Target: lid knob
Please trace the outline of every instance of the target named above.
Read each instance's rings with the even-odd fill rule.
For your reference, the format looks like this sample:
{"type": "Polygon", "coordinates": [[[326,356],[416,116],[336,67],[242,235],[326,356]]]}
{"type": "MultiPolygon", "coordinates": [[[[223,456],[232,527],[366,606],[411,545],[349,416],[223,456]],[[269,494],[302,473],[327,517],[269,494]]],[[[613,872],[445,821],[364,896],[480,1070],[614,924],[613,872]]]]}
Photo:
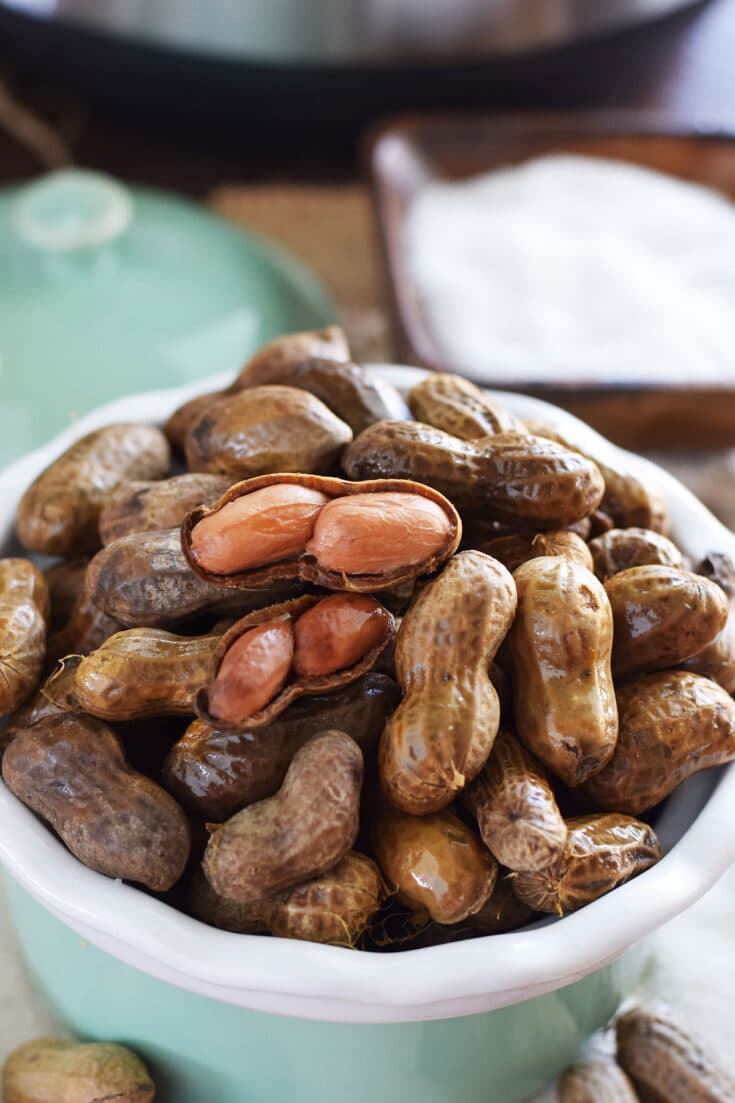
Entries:
{"type": "Polygon", "coordinates": [[[59,253],[83,250],[111,242],[123,233],[132,219],[133,209],[132,197],[123,185],[108,176],[76,168],[54,172],[23,188],[16,202],[13,213],[13,224],[16,234],[28,245],[48,252],[59,253]]]}

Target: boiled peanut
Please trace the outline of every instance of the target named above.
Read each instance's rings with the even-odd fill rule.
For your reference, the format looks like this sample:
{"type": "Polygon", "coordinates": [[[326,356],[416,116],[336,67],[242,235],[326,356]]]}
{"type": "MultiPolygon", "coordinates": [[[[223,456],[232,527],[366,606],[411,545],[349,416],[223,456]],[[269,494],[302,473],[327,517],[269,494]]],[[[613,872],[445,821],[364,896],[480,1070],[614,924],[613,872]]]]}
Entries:
{"type": "Polygon", "coordinates": [[[665,536],[661,533],[641,528],[632,527],[625,529],[611,529],[590,541],[589,548],[593,558],[595,575],[603,582],[620,572],[635,567],[657,564],[665,567],[684,568],[684,559],[678,548],[665,536]]]}
{"type": "Polygon", "coordinates": [[[670,524],[668,505],[659,488],[644,480],[627,466],[624,452],[616,452],[614,464],[601,457],[593,447],[588,447],[588,441],[581,447],[566,435],[543,423],[533,421],[529,423],[530,431],[546,437],[584,456],[596,464],[604,479],[605,490],[600,507],[603,513],[608,515],[615,527],[622,529],[637,527],[667,534],[670,524]]]}
{"type": "Polygon", "coordinates": [[[317,736],[300,749],[293,758],[281,788],[275,796],[247,807],[222,825],[213,827],[203,860],[205,875],[216,892],[223,897],[243,903],[263,898],[325,873],[336,865],[353,846],[358,832],[359,802],[363,770],[362,754],[357,744],[344,733],[331,731],[317,736]]]}
{"type": "Polygon", "coordinates": [[[377,646],[389,630],[390,616],[385,608],[372,597],[356,594],[335,594],[324,599],[307,611],[294,622],[294,649],[293,666],[296,676],[317,677],[332,674],[351,667],[377,646]]]}
{"type": "Polygon", "coordinates": [[[332,361],[340,362],[349,360],[349,349],[345,335],[339,327],[331,326],[319,331],[310,331],[283,336],[271,341],[258,351],[246,364],[231,386],[222,391],[199,395],[179,407],[169,418],[163,428],[171,443],[183,452],[187,435],[191,427],[217,399],[227,394],[234,393],[252,385],[281,381],[276,378],[280,372],[285,372],[312,357],[324,357],[332,361]]]}
{"type": "Polygon", "coordinates": [[[314,358],[320,358],[340,363],[349,361],[350,353],[347,338],[343,330],[338,325],[331,325],[318,330],[304,331],[280,336],[266,344],[251,357],[238,374],[232,388],[237,390],[252,386],[277,382],[279,374],[314,358]]]}
{"type": "Polygon", "coordinates": [[[334,599],[308,595],[254,612],[240,619],[225,632],[215,654],[214,676],[208,688],[197,695],[195,703],[198,717],[215,726],[235,731],[267,724],[299,696],[322,693],[339,687],[367,672],[394,634],[394,617],[376,601],[351,594],[338,594],[334,599]],[[302,617],[307,617],[306,631],[296,635],[302,617]],[[350,660],[349,666],[339,665],[350,660]]]}
{"type": "Polygon", "coordinates": [[[457,791],[478,774],[490,754],[500,718],[498,698],[487,671],[514,617],[516,599],[513,578],[500,563],[479,552],[467,551],[453,557],[438,576],[424,587],[402,620],[396,646],[396,672],[405,698],[387,725],[380,743],[379,768],[384,792],[396,807],[417,815],[439,810],[451,802],[457,791]]]}
{"type": "Polygon", "coordinates": [[[325,571],[347,574],[378,575],[419,565],[434,558],[442,552],[451,536],[451,522],[445,511],[434,501],[416,494],[387,492],[350,495],[329,501],[318,514],[311,537],[306,546],[306,554],[313,557],[325,571]]]}
{"type": "Polygon", "coordinates": [[[290,471],[310,473],[327,473],[335,467],[344,448],[352,439],[352,431],[318,399],[306,392],[295,388],[275,385],[255,388],[223,396],[212,403],[192,425],[186,437],[185,450],[187,465],[191,471],[229,475],[242,479],[273,472],[290,471]]]}
{"type": "Polygon", "coordinates": [[[604,815],[582,816],[567,820],[568,840],[563,854],[551,865],[535,872],[519,872],[512,880],[513,889],[519,899],[534,910],[560,915],[577,910],[641,873],[657,862],[661,855],[661,848],[655,833],[650,826],[617,812],[604,815]]]}
{"type": "Polygon", "coordinates": [[[240,375],[236,383],[237,388],[278,384],[305,390],[320,400],[357,434],[369,425],[386,419],[408,417],[409,410],[396,389],[384,380],[372,380],[362,368],[351,362],[314,357],[301,362],[256,369],[255,365],[249,365],[240,375]]]}
{"type": "Polygon", "coordinates": [[[294,631],[289,619],[263,622],[243,633],[232,645],[225,654],[216,676],[209,689],[209,710],[215,719],[233,725],[244,725],[253,714],[258,712],[280,692],[289,674],[294,654],[294,631]]]}
{"type": "Polygon", "coordinates": [[[435,922],[443,924],[457,923],[477,913],[490,898],[497,879],[497,863],[472,831],[449,810],[421,817],[411,816],[385,804],[378,808],[372,824],[374,853],[389,884],[396,889],[398,900],[413,910],[427,912],[435,922]]]}
{"type": "Polygon", "coordinates": [[[18,708],[36,688],[42,671],[46,644],[46,617],[49,607],[47,586],[42,573],[28,560],[21,558],[0,559],[0,717],[18,708]]]}
{"type": "Polygon", "coordinates": [[[588,781],[584,792],[596,805],[638,815],[653,807],[691,775],[703,769],[724,764],[735,758],[735,702],[723,688],[706,678],[684,671],[669,671],[641,676],[619,687],[617,693],[620,724],[618,742],[612,757],[603,770],[588,781]]]}
{"type": "Polygon", "coordinates": [[[638,1103],[638,1098],[629,1079],[617,1064],[610,1060],[584,1061],[567,1070],[560,1079],[557,1088],[558,1103],[638,1103]]]}
{"type": "Polygon", "coordinates": [[[343,686],[328,695],[309,697],[294,701],[285,712],[261,728],[234,733],[218,731],[198,719],[191,723],[182,737],[172,748],[164,765],[163,778],[166,786],[181,803],[211,821],[224,820],[247,805],[276,793],[297,750],[321,731],[333,729],[344,731],[359,744],[367,760],[372,760],[385,722],[400,701],[400,692],[396,684],[383,674],[368,673],[355,682],[343,686]]]}
{"type": "Polygon", "coordinates": [[[563,851],[567,840],[567,827],[561,815],[552,790],[539,764],[511,734],[500,731],[496,739],[490,757],[480,773],[464,792],[462,798],[464,804],[475,816],[482,839],[501,865],[515,871],[543,869],[557,859],[563,851]]]}
{"type": "Polygon", "coordinates": [[[444,494],[465,518],[481,517],[533,529],[564,527],[586,517],[597,508],[604,490],[603,478],[594,464],[579,454],[544,438],[510,432],[468,443],[418,422],[382,422],[365,429],[346,450],[342,458],[343,469],[351,479],[404,478],[427,484],[444,494]]]}
{"type": "Polygon", "coordinates": [[[717,636],[724,626],[728,615],[727,600],[722,590],[714,583],[689,571],[658,565],[646,565],[621,571],[606,581],[605,588],[612,610],[614,627],[613,668],[616,677],[675,666],[699,652],[717,636]]]}
{"type": "Polygon", "coordinates": [[[198,509],[188,515],[182,527],[182,546],[188,562],[201,577],[229,587],[249,587],[282,579],[301,579],[329,589],[358,592],[392,591],[421,575],[431,573],[455,551],[461,539],[461,522],[455,509],[441,494],[420,484],[397,480],[356,483],[324,476],[279,474],[245,481],[232,486],[212,510],[198,509]],[[295,513],[283,517],[281,505],[296,502],[295,513]]]}
{"type": "Polygon", "coordinates": [[[697,573],[710,579],[722,589],[728,600],[728,615],[725,625],[718,635],[698,653],[684,662],[681,666],[690,672],[700,674],[711,679],[720,685],[729,693],[735,692],[735,564],[726,556],[713,552],[701,562],[697,568],[697,573]]]}
{"type": "Polygon", "coordinates": [[[88,716],[71,714],[50,716],[16,735],[3,755],[2,778],[13,793],[52,826],[68,848],[82,863],[108,876],[139,882],[154,891],[166,891],[180,878],[188,859],[190,844],[188,821],[173,798],[147,777],[133,771],[127,763],[119,739],[104,724],[88,716]]]}
{"type": "Polygon", "coordinates": [[[731,1103],[735,1098],[735,1080],[698,1038],[689,1034],[664,1006],[658,1005],[652,1008],[636,1008],[616,1019],[617,1060],[634,1083],[642,1103],[731,1103]]]}
{"type": "Polygon", "coordinates": [[[109,544],[94,556],[88,567],[85,582],[88,596],[96,607],[123,627],[171,627],[200,613],[241,616],[247,612],[290,596],[299,589],[298,584],[281,583],[249,590],[229,590],[206,581],[192,571],[183,554],[179,529],[132,533],[109,544]]]}
{"type": "Polygon", "coordinates": [[[189,897],[189,905],[195,917],[213,926],[237,932],[268,932],[276,936],[349,946],[353,946],[369,924],[385,897],[385,887],[382,876],[375,863],[365,855],[349,850],[346,855],[330,870],[320,876],[263,900],[246,903],[237,903],[218,896],[202,874],[194,875],[189,897]]]}
{"type": "Polygon", "coordinates": [[[536,557],[559,555],[570,559],[591,570],[593,566],[592,556],[588,547],[578,534],[567,529],[562,529],[541,533],[515,533],[499,536],[478,544],[478,549],[499,560],[512,573],[525,562],[536,557]]]}
{"type": "Polygon", "coordinates": [[[135,628],[116,633],[91,654],[85,657],[77,669],[75,687],[81,709],[93,716],[112,721],[123,721],[170,714],[193,714],[196,694],[210,679],[219,636],[182,637],[160,629],[135,628]]]}
{"type": "Polygon", "coordinates": [[[612,646],[612,613],[603,587],[589,570],[563,557],[541,557],[524,563],[514,574],[518,595],[518,611],[507,640],[507,650],[512,662],[515,685],[522,688],[515,695],[516,734],[543,764],[570,786],[577,785],[603,767],[613,753],[617,736],[617,712],[610,667],[612,646]]]}
{"type": "Polygon", "coordinates": [[[131,1050],[119,1045],[104,1043],[79,1044],[50,1038],[39,1038],[17,1047],[6,1059],[2,1076],[3,1100],[7,1103],[111,1103],[153,1103],[155,1087],[144,1064],[131,1050]]]}
{"type": "Polygon", "coordinates": [[[157,481],[135,481],[124,484],[110,494],[100,514],[99,527],[101,541],[104,546],[128,534],[170,529],[180,526],[187,513],[199,505],[212,506],[233,482],[228,476],[203,473],[188,473],[157,481]]]}
{"type": "Polygon", "coordinates": [[[131,424],[115,424],[95,431],[78,440],[40,474],[26,491],[19,505],[16,523],[19,539],[26,548],[47,555],[74,556],[99,546],[98,522],[100,513],[110,491],[122,483],[137,479],[155,479],[165,476],[170,463],[169,445],[160,430],[151,426],[131,424]]]}
{"type": "Polygon", "coordinates": [[[408,400],[410,410],[416,420],[442,430],[462,440],[474,440],[482,437],[510,432],[526,432],[523,423],[509,411],[494,402],[479,388],[461,376],[454,374],[433,372],[409,391],[408,400]]]}
{"type": "Polygon", "coordinates": [[[478,912],[457,924],[445,925],[429,922],[411,942],[411,947],[421,947],[449,943],[470,938],[481,937],[508,932],[525,926],[534,916],[530,908],[520,902],[511,889],[509,880],[499,871],[495,886],[489,899],[478,912]]]}
{"type": "Polygon", "coordinates": [[[286,483],[267,486],[225,503],[221,508],[198,521],[191,533],[191,556],[205,572],[224,575],[231,574],[300,556],[310,538],[319,512],[330,501],[326,495],[306,487],[286,483]]]}

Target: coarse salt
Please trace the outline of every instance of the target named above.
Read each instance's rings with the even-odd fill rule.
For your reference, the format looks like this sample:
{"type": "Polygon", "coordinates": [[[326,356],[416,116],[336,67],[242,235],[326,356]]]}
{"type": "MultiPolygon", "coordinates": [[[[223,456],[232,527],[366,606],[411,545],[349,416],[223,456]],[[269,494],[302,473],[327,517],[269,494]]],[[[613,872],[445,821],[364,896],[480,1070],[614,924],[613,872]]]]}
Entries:
{"type": "Polygon", "coordinates": [[[551,155],[458,183],[433,182],[422,188],[408,210],[404,246],[423,315],[446,366],[482,381],[659,382],[721,382],[735,377],[735,346],[732,321],[735,304],[735,206],[716,192],[629,163],[568,155],[551,155]]]}

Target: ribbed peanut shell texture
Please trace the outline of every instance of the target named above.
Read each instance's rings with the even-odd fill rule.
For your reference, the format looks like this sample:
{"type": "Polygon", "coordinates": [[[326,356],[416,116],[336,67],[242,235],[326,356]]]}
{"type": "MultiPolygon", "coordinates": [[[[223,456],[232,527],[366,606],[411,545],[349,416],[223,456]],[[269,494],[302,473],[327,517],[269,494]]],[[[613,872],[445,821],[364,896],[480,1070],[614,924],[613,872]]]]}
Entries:
{"type": "Polygon", "coordinates": [[[619,736],[614,754],[604,769],[587,782],[584,795],[597,806],[638,815],[653,807],[690,776],[700,770],[722,765],[735,759],[735,702],[724,689],[705,677],[684,671],[668,671],[641,676],[619,687],[617,694],[620,723],[619,736]]]}
{"type": "Polygon", "coordinates": [[[244,904],[226,900],[216,894],[203,875],[197,871],[193,877],[189,897],[189,905],[196,918],[219,928],[244,933],[268,932],[276,936],[352,947],[367,927],[386,896],[386,887],[379,869],[369,857],[350,850],[332,869],[317,877],[265,899],[244,904]]]}
{"type": "Polygon", "coordinates": [[[130,1050],[121,1046],[107,1043],[78,1044],[59,1039],[41,1038],[22,1044],[10,1054],[4,1065],[2,1082],[4,1103],[152,1103],[155,1092],[154,1084],[141,1060],[130,1050]]]}
{"type": "Polygon", "coordinates": [[[133,770],[126,761],[119,739],[102,723],[90,717],[63,714],[46,718],[16,736],[3,756],[2,777],[12,792],[35,812],[50,823],[73,854],[86,865],[108,876],[142,883],[154,891],[167,891],[180,877],[188,860],[190,843],[188,821],[173,798],[149,778],[133,770]]]}
{"type": "Polygon", "coordinates": [[[126,481],[162,478],[170,466],[169,446],[162,432],[152,426],[133,424],[115,424],[95,431],[78,440],[40,474],[26,491],[18,507],[16,525],[19,539],[26,548],[45,555],[73,556],[99,547],[98,519],[110,491],[126,481]]]}
{"type": "Polygon", "coordinates": [[[594,571],[598,578],[603,582],[620,572],[635,567],[658,564],[665,567],[684,568],[685,564],[682,553],[668,538],[660,533],[642,528],[633,527],[626,529],[611,529],[590,541],[589,546],[594,562],[594,571]]]}
{"type": "Polygon", "coordinates": [[[562,854],[567,840],[567,828],[542,767],[513,735],[500,731],[496,739],[488,761],[479,774],[463,793],[462,800],[477,820],[482,840],[501,865],[515,871],[535,871],[547,867],[562,854]]]}
{"type": "Polygon", "coordinates": [[[507,409],[491,400],[482,390],[465,378],[457,374],[433,372],[411,389],[408,395],[408,402],[411,412],[416,420],[444,431],[462,440],[471,440],[507,432],[525,432],[525,425],[507,409]]]}
{"type": "Polygon", "coordinates": [[[614,628],[613,669],[616,679],[651,670],[671,668],[697,654],[719,634],[727,621],[728,607],[726,595],[715,583],[690,571],[659,565],[647,565],[631,568],[613,575],[604,585],[612,609],[614,628]]]}
{"type": "Polygon", "coordinates": [[[518,610],[508,637],[508,649],[514,670],[516,731],[520,738],[545,766],[570,786],[576,786],[601,769],[613,754],[617,735],[617,710],[611,674],[612,618],[609,601],[601,584],[589,570],[562,557],[541,557],[523,564],[514,574],[518,593],[518,610]]]}
{"type": "Polygon", "coordinates": [[[127,483],[111,493],[102,510],[99,520],[100,536],[103,546],[132,533],[157,531],[178,528],[189,511],[201,505],[213,505],[231,484],[230,476],[201,473],[187,473],[156,481],[136,481],[127,483]]]}
{"type": "Polygon", "coordinates": [[[619,1066],[613,1060],[597,1060],[583,1062],[567,1070],[560,1079],[557,1088],[558,1103],[640,1103],[631,1082],[619,1066]]]}
{"type": "Polygon", "coordinates": [[[636,1086],[641,1103],[731,1103],[735,1098],[735,1081],[718,1056],[707,1049],[705,1043],[689,1032],[662,1005],[649,1008],[636,1008],[616,1020],[617,1059],[636,1086]]]}
{"type": "MultiPolygon", "coordinates": [[[[197,509],[187,515],[181,530],[182,549],[192,569],[203,578],[221,586],[246,588],[272,583],[277,580],[298,579],[329,589],[371,593],[394,587],[423,575],[432,573],[455,552],[461,539],[462,530],[458,513],[452,504],[434,489],[411,481],[390,479],[357,482],[317,475],[284,473],[245,480],[232,486],[212,509],[197,509]],[[325,495],[330,500],[352,495],[395,494],[418,495],[435,504],[446,517],[446,538],[442,545],[417,563],[407,554],[408,562],[376,573],[366,573],[356,564],[356,571],[333,570],[323,567],[315,557],[305,552],[296,557],[229,574],[219,574],[203,568],[192,549],[192,531],[202,519],[214,516],[227,504],[261,489],[275,485],[304,487],[325,495]]],[[[407,513],[404,529],[407,551],[411,550],[411,515],[407,513]]],[[[395,543],[383,541],[383,546],[392,560],[396,554],[395,543]]],[[[370,538],[379,535],[371,525],[370,538]]]]}
{"type": "Polygon", "coordinates": [[[661,849],[655,832],[649,825],[618,813],[571,818],[567,823],[569,833],[566,847],[561,857],[550,866],[540,871],[518,873],[512,882],[516,896],[534,910],[560,915],[577,910],[604,895],[650,867],[661,857],[661,849]]]}
{"type": "Polygon", "coordinates": [[[395,662],[397,678],[405,696],[386,727],[379,749],[379,770],[384,792],[395,806],[416,816],[446,808],[458,791],[479,772],[489,756],[498,729],[500,714],[498,696],[489,676],[489,667],[511,624],[516,606],[515,588],[511,574],[497,561],[477,551],[465,551],[453,557],[439,574],[423,588],[403,618],[396,642],[395,662]]]}
{"type": "Polygon", "coordinates": [[[389,421],[370,426],[347,448],[342,458],[343,470],[353,479],[397,478],[414,480],[432,486],[452,501],[464,518],[499,521],[520,527],[535,529],[564,527],[585,518],[599,506],[604,490],[603,478],[595,465],[581,455],[547,439],[516,432],[509,432],[468,442],[419,422],[389,421]]]}
{"type": "Polygon", "coordinates": [[[275,796],[251,805],[212,831],[203,861],[205,875],[217,894],[240,903],[258,900],[322,874],[336,865],[354,844],[359,827],[359,805],[363,771],[362,753],[356,743],[342,732],[330,731],[317,736],[299,750],[292,761],[281,788],[275,796]]]}

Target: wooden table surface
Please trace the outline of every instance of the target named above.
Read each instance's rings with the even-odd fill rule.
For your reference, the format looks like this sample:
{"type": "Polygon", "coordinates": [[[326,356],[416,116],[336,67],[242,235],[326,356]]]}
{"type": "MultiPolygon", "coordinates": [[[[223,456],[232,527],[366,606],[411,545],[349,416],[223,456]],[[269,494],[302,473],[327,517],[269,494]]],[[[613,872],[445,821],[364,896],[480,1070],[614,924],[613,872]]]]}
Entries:
{"type": "MultiPolygon", "coordinates": [[[[63,85],[56,81],[51,86],[45,68],[17,62],[11,47],[0,39],[0,76],[6,75],[25,102],[56,117],[77,161],[128,178],[202,196],[218,184],[236,181],[291,180],[345,181],[359,173],[354,133],[335,135],[319,125],[299,125],[286,136],[260,128],[251,135],[244,124],[217,126],[210,120],[174,116],[108,102],[75,88],[73,71],[63,85]]],[[[711,0],[663,21],[570,50],[554,51],[530,63],[489,65],[485,79],[476,80],[464,100],[472,106],[535,108],[655,108],[682,119],[708,118],[735,127],[735,0],[711,0]]],[[[38,160],[0,132],[0,183],[37,172],[38,160]]],[[[443,107],[443,81],[431,96],[414,94],[409,80],[403,92],[391,93],[395,106],[414,108],[418,97],[427,106],[443,107]]],[[[365,107],[362,115],[384,112],[387,102],[377,90],[373,108],[365,107]]]]}

